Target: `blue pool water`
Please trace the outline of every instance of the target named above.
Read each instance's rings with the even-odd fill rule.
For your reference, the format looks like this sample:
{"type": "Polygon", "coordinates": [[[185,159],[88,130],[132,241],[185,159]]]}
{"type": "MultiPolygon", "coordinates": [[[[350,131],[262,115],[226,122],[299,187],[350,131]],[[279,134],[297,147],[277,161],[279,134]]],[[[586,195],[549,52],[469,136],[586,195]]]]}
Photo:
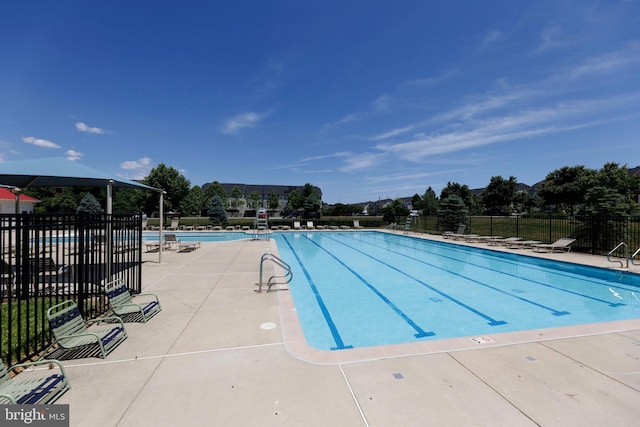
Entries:
{"type": "Polygon", "coordinates": [[[387,233],[368,232],[300,232],[275,234],[280,256],[291,266],[294,280],[289,284],[307,343],[317,349],[332,350],[468,336],[628,319],[640,317],[640,275],[584,266],[568,263],[420,239],[387,233]]]}
{"type": "MultiPolygon", "coordinates": [[[[186,242],[194,242],[198,241],[203,242],[207,242],[228,241],[244,239],[250,239],[253,235],[242,232],[196,232],[191,231],[187,232],[167,232],[175,235],[179,239],[186,242]]],[[[145,232],[143,234],[143,240],[148,241],[158,241],[158,231],[145,232]]]]}

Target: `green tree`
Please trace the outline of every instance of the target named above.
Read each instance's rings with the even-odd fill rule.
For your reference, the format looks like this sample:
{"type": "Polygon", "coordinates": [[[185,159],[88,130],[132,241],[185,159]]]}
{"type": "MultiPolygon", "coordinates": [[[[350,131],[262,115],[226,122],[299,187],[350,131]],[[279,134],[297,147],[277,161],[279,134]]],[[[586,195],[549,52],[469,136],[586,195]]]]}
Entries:
{"type": "Polygon", "coordinates": [[[146,191],[127,188],[119,188],[114,190],[113,194],[112,207],[113,213],[137,213],[143,210],[146,191]]]}
{"type": "Polygon", "coordinates": [[[94,196],[87,192],[80,202],[80,203],[76,209],[76,212],[79,213],[98,214],[103,212],[102,208],[94,196]]]}
{"type": "Polygon", "coordinates": [[[569,207],[571,215],[573,215],[575,206],[584,202],[586,193],[593,185],[596,172],[583,166],[566,167],[565,166],[548,174],[537,190],[538,194],[542,199],[545,206],[555,205],[557,207],[564,205],[569,207]]]}
{"type": "Polygon", "coordinates": [[[317,219],[321,217],[321,210],[322,204],[318,196],[315,192],[312,192],[306,199],[303,206],[304,210],[303,213],[303,217],[309,219],[317,219]]]}
{"type": "Polygon", "coordinates": [[[287,201],[287,205],[285,209],[289,211],[296,211],[302,208],[304,204],[305,200],[300,192],[296,189],[295,189],[288,193],[287,201]]]}
{"type": "Polygon", "coordinates": [[[204,191],[206,199],[209,200],[215,195],[218,195],[223,203],[225,209],[228,203],[228,196],[222,185],[217,181],[215,181],[205,187],[204,191]]]}
{"type": "Polygon", "coordinates": [[[396,222],[396,217],[405,217],[409,214],[409,210],[405,207],[401,199],[396,199],[384,206],[382,210],[383,216],[383,221],[388,224],[396,222]]]}
{"type": "MultiPolygon", "coordinates": [[[[189,192],[190,187],[190,183],[179,171],[172,167],[168,167],[162,163],[151,170],[149,174],[142,182],[146,185],[164,190],[166,193],[163,198],[164,200],[164,212],[179,211],[183,200],[189,192]]],[[[147,192],[144,208],[146,212],[152,212],[158,209],[159,203],[159,194],[156,192],[147,192]]]]}
{"type": "Polygon", "coordinates": [[[269,196],[267,201],[267,205],[270,210],[277,210],[279,205],[279,198],[276,192],[272,192],[269,196]]]}
{"type": "Polygon", "coordinates": [[[239,210],[243,203],[242,197],[242,193],[238,187],[234,186],[232,190],[231,195],[229,199],[229,205],[233,211],[234,212],[239,212],[239,210]]]}
{"type": "Polygon", "coordinates": [[[441,201],[447,198],[452,195],[456,195],[463,201],[464,205],[468,208],[472,206],[473,195],[471,191],[467,185],[463,185],[458,183],[454,183],[448,182],[446,186],[442,190],[440,196],[441,201]]]}
{"type": "Polygon", "coordinates": [[[183,200],[180,210],[189,216],[194,214],[200,216],[206,210],[208,201],[205,197],[204,193],[200,187],[196,185],[191,188],[183,200]]]}
{"type": "Polygon", "coordinates": [[[54,191],[51,191],[51,196],[42,199],[42,207],[44,212],[53,213],[70,213],[75,212],[78,204],[73,195],[73,193],[69,188],[65,188],[59,194],[54,191]]]}
{"type": "Polygon", "coordinates": [[[225,207],[223,202],[219,195],[215,194],[210,200],[207,210],[207,215],[209,216],[209,220],[212,225],[221,225],[227,222],[227,216],[225,207]]]}
{"type": "Polygon", "coordinates": [[[422,197],[423,203],[423,211],[429,215],[432,215],[438,212],[438,199],[434,190],[429,186],[426,190],[422,197]]]}
{"type": "Polygon", "coordinates": [[[411,201],[411,205],[414,210],[422,210],[424,206],[424,202],[422,198],[419,194],[415,193],[412,197],[411,201]]]}
{"type": "Polygon", "coordinates": [[[629,175],[627,165],[621,166],[617,163],[609,162],[604,165],[595,175],[595,185],[611,189],[627,198],[631,199],[634,191],[634,180],[629,175]]]}
{"type": "Polygon", "coordinates": [[[629,214],[632,204],[628,197],[621,194],[615,189],[602,186],[597,186],[588,190],[585,196],[585,206],[584,213],[578,216],[583,221],[584,225],[579,232],[579,237],[587,241],[591,242],[592,248],[596,250],[609,250],[625,239],[625,230],[626,222],[620,220],[629,214]]]}
{"type": "Polygon", "coordinates": [[[260,196],[256,191],[252,191],[247,197],[248,208],[254,210],[259,208],[260,206],[260,196]]]}
{"type": "Polygon", "coordinates": [[[459,224],[465,223],[466,217],[469,210],[460,196],[452,194],[440,200],[439,209],[439,218],[442,230],[457,230],[459,224]]]}
{"type": "Polygon", "coordinates": [[[507,180],[500,176],[492,176],[489,184],[484,190],[481,195],[482,201],[489,214],[497,215],[496,214],[506,215],[510,213],[511,206],[514,201],[516,192],[517,184],[516,178],[512,176],[507,180]]]}

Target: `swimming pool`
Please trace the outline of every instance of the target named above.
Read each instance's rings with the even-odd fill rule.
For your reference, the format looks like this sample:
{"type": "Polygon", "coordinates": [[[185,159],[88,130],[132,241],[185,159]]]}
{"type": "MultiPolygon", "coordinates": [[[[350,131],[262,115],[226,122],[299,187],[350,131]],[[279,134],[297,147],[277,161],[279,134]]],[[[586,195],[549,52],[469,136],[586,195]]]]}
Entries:
{"type": "MultiPolygon", "coordinates": [[[[194,242],[198,241],[203,242],[208,242],[229,241],[252,238],[252,235],[244,232],[201,232],[195,231],[183,232],[163,231],[163,234],[175,234],[178,239],[187,242],[189,241],[194,242]]],[[[158,231],[153,231],[149,232],[145,231],[143,234],[143,240],[148,241],[158,241],[158,231]]]]}
{"type": "Polygon", "coordinates": [[[640,276],[634,274],[445,243],[374,231],[353,232],[309,232],[279,233],[274,235],[280,255],[292,268],[294,280],[289,285],[305,338],[309,345],[319,350],[336,350],[490,334],[640,318],[640,276]]]}

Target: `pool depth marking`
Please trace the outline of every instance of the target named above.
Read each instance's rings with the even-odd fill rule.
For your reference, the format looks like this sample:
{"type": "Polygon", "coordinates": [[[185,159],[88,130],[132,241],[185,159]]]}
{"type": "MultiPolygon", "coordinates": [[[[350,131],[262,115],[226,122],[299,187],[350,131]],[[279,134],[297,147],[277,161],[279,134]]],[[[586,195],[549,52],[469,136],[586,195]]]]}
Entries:
{"type": "Polygon", "coordinates": [[[344,345],[343,341],[331,316],[313,280],[286,236],[283,236],[284,239],[301,268],[312,290],[327,324],[330,330],[335,343],[336,343],[336,347],[332,347],[331,350],[348,349],[354,348],[352,345],[344,345]]]}
{"type": "Polygon", "coordinates": [[[426,332],[392,302],[374,286],[363,277],[330,252],[328,250],[306,236],[304,236],[307,240],[325,252],[355,276],[368,288],[377,296],[381,299],[398,315],[417,332],[413,337],[420,338],[434,336],[435,332],[426,332]]]}
{"type": "MultiPolygon", "coordinates": [[[[489,321],[488,325],[493,326],[505,325],[508,322],[501,320],[497,320],[487,315],[472,307],[453,297],[421,280],[401,270],[396,267],[385,262],[366,253],[341,242],[337,241],[336,242],[346,246],[379,263],[409,278],[439,294],[445,298],[466,309],[488,321],[489,321]]],[[[328,239],[336,241],[333,238],[327,237],[328,239]]]]}
{"type": "MultiPolygon", "coordinates": [[[[606,304],[612,307],[624,306],[626,304],[612,302],[580,293],[569,289],[559,288],[550,284],[518,276],[511,273],[500,271],[500,273],[512,277],[562,292],[567,293],[606,304]]],[[[484,266],[465,261],[465,263],[481,269],[496,271],[495,269],[490,269],[484,266]]],[[[458,246],[452,250],[463,251],[458,245],[450,243],[442,243],[434,242],[435,244],[442,245],[458,246]]],[[[425,262],[393,250],[389,249],[391,251],[395,253],[400,254],[428,265],[432,265],[425,262]]],[[[462,262],[453,257],[441,254],[438,254],[439,257],[446,258],[458,262],[462,262]]],[[[499,257],[501,261],[509,264],[514,265],[514,262],[504,257],[499,257]]],[[[534,264],[530,264],[532,269],[538,271],[547,272],[534,264]]],[[[570,275],[562,274],[552,270],[551,274],[572,278],[570,275]]],[[[398,242],[391,242],[396,245],[406,247],[411,249],[415,249],[410,246],[402,244],[398,242]]],[[[493,252],[485,249],[473,248],[469,248],[488,252],[493,256],[494,256],[493,252]]],[[[592,280],[588,282],[599,285],[603,285],[602,283],[593,281],[592,280]]],[[[570,314],[567,312],[559,312],[559,315],[570,314]]],[[[372,243],[358,240],[358,241],[372,245],[372,243]]],[[[467,252],[474,253],[473,251],[469,251],[467,252]]],[[[436,268],[440,267],[434,266],[436,268]]]]}

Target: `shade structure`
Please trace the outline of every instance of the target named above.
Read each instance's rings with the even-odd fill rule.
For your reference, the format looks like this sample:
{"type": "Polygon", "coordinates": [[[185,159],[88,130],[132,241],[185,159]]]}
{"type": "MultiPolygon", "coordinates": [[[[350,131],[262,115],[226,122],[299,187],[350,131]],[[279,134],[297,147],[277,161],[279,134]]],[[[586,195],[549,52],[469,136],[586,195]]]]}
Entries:
{"type": "MultiPolygon", "coordinates": [[[[160,192],[160,218],[162,218],[163,196],[164,190],[145,185],[134,181],[116,177],[81,164],[76,161],[72,161],[65,158],[56,157],[16,161],[0,162],[0,184],[21,189],[32,187],[74,187],[78,186],[97,187],[107,186],[107,199],[106,214],[112,214],[112,188],[130,188],[160,192]]],[[[159,238],[162,233],[162,221],[160,221],[159,238]]],[[[162,253],[160,249],[159,254],[159,261],[162,253]]],[[[18,203],[16,209],[18,213],[18,203]]]]}
{"type": "Polygon", "coordinates": [[[0,184],[22,188],[33,187],[60,187],[91,186],[98,187],[105,186],[110,183],[115,188],[134,188],[155,191],[163,191],[134,181],[116,177],[81,164],[75,161],[57,157],[17,161],[0,162],[0,184]]]}

